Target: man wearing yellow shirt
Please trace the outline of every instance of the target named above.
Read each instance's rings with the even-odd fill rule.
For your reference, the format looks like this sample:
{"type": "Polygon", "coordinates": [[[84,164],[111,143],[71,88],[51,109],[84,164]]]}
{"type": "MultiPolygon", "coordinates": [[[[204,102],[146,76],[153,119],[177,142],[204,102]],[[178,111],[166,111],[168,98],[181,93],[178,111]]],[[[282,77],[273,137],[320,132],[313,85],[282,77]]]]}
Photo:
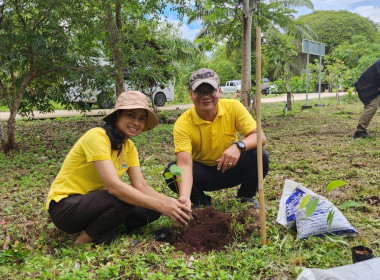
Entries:
{"type": "MultiPolygon", "coordinates": [[[[218,76],[212,69],[200,69],[191,75],[190,82],[190,97],[193,102],[194,106],[184,113],[176,122],[173,130],[176,160],[168,165],[165,172],[169,171],[170,166],[175,163],[184,171],[180,181],[168,180],[169,187],[179,194],[179,199],[190,207],[192,203],[194,208],[211,205],[211,197],[205,194],[204,191],[214,191],[241,185],[236,196],[242,202],[249,202],[258,207],[258,202],[253,198],[256,194],[258,186],[257,163],[257,142],[256,123],[250,114],[240,102],[230,99],[221,99],[221,90],[218,76]],[[237,136],[239,132],[245,137],[239,142],[237,136]]],[[[263,149],[263,172],[264,178],[269,170],[269,156],[263,149]]],[[[263,132],[262,138],[263,146],[267,141],[263,132]]]]}

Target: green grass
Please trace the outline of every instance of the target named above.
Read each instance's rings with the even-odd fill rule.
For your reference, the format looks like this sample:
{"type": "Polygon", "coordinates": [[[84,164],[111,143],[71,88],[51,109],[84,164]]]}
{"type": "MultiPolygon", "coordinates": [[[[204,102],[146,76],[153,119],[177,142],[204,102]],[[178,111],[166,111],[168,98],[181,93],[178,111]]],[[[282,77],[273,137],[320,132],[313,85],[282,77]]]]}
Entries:
{"type": "MultiPolygon", "coordinates": [[[[262,124],[268,140],[265,148],[269,153],[271,162],[270,171],[264,182],[266,200],[271,209],[267,213],[267,245],[260,246],[260,232],[256,231],[243,243],[236,240],[224,251],[188,256],[176,251],[170,245],[154,241],[153,234],[155,230],[172,223],[166,216],[130,236],[119,236],[110,246],[96,245],[87,245],[77,248],[70,247],[76,235],[62,233],[52,224],[43,206],[50,186],[58,172],[65,156],[78,138],[90,128],[101,124],[100,118],[88,117],[62,118],[54,120],[17,121],[17,140],[21,149],[9,155],[0,154],[0,246],[10,247],[0,251],[0,279],[295,279],[304,267],[330,268],[352,263],[350,246],[361,244],[361,238],[345,239],[337,237],[323,239],[314,237],[304,240],[296,240],[296,232],[285,228],[276,222],[278,207],[285,179],[291,179],[326,197],[338,207],[347,199],[356,202],[357,206],[340,210],[360,233],[363,239],[373,250],[376,257],[380,254],[380,241],[379,206],[370,205],[368,198],[372,196],[380,196],[380,174],[378,166],[380,157],[380,120],[378,111],[370,126],[370,133],[374,138],[370,140],[353,140],[352,136],[363,105],[353,100],[346,100],[340,105],[333,99],[323,99],[324,108],[299,109],[304,102],[296,102],[296,109],[284,115],[284,104],[262,104],[262,124]],[[344,180],[348,184],[326,195],[325,187],[332,180],[344,180]]],[[[175,158],[173,152],[172,124],[160,124],[155,130],[137,136],[134,140],[139,151],[143,173],[148,183],[167,195],[175,195],[165,186],[161,172],[166,164],[175,158]]],[[[213,197],[214,207],[220,211],[238,214],[242,206],[232,202],[236,192],[236,188],[223,191],[208,193],[213,197]]],[[[318,100],[311,100],[314,105],[318,100]]]]}

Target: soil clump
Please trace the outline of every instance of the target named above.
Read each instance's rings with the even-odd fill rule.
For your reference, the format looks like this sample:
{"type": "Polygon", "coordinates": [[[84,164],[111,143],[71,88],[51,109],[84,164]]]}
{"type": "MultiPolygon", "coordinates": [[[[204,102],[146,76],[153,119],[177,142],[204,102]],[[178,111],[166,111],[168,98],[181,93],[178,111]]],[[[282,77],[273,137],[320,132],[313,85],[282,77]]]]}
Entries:
{"type": "Polygon", "coordinates": [[[253,207],[241,212],[237,218],[233,221],[231,214],[219,212],[212,207],[193,209],[192,215],[193,217],[187,227],[181,228],[179,233],[173,236],[171,244],[178,250],[186,254],[199,253],[206,253],[210,251],[219,251],[224,249],[228,245],[234,241],[235,237],[237,237],[237,233],[232,230],[231,226],[233,222],[240,223],[244,226],[244,235],[238,240],[245,241],[250,236],[255,229],[259,227],[259,216],[258,211],[253,207]],[[248,217],[251,217],[250,222],[247,222],[248,217]]]}

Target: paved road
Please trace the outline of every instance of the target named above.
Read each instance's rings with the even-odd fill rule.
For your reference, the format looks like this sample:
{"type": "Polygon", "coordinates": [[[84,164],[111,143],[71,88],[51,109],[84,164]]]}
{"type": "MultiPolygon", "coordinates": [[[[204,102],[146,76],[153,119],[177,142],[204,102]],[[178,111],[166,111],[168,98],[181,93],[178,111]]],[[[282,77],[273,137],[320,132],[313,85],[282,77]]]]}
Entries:
{"type": "MultiPolygon", "coordinates": [[[[33,119],[41,119],[61,117],[67,117],[80,115],[95,116],[102,116],[106,114],[112,110],[110,109],[94,109],[89,112],[81,113],[80,111],[74,110],[66,111],[68,110],[57,110],[52,113],[44,113],[34,112],[34,116],[33,119]]],[[[263,97],[261,103],[281,103],[286,101],[286,95],[282,95],[280,96],[272,97],[266,98],[268,97],[263,97]]],[[[193,104],[183,104],[179,105],[170,105],[162,107],[159,107],[159,110],[175,110],[178,108],[184,110],[190,108],[193,104]]],[[[306,100],[306,94],[294,94],[294,100],[297,101],[302,100],[306,100]]],[[[0,112],[0,121],[8,120],[9,116],[9,112],[0,112]]],[[[314,99],[318,99],[319,95],[318,93],[308,93],[308,100],[314,99]]],[[[321,93],[321,98],[335,97],[335,93],[321,93]]],[[[342,96],[348,93],[345,92],[340,92],[339,95],[342,96]]],[[[23,117],[17,114],[16,119],[22,119],[23,117]]]]}

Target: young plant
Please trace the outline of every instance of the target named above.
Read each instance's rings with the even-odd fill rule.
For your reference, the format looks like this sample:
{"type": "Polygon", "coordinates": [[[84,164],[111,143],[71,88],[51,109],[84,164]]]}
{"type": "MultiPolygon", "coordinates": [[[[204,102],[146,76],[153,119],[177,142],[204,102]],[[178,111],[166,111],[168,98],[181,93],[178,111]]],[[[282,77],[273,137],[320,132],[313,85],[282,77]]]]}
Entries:
{"type": "MultiPolygon", "coordinates": [[[[309,203],[310,197],[310,195],[308,195],[304,198],[303,198],[300,204],[300,208],[303,209],[306,207],[305,212],[305,216],[307,220],[316,210],[318,205],[319,200],[317,199],[312,199],[309,203]]],[[[336,181],[332,181],[327,185],[326,190],[327,194],[328,193],[334,189],[345,185],[347,183],[346,182],[339,180],[334,180],[336,181]]],[[[330,209],[327,219],[327,221],[329,225],[329,230],[331,227],[331,225],[335,212],[333,209],[330,209]]],[[[330,208],[332,207],[331,205],[330,208]]]]}
{"type": "Polygon", "coordinates": [[[172,179],[174,182],[176,187],[177,193],[179,192],[177,182],[181,182],[181,174],[184,173],[184,170],[179,167],[175,164],[172,164],[169,169],[170,171],[164,173],[165,180],[166,179],[172,179]]]}

